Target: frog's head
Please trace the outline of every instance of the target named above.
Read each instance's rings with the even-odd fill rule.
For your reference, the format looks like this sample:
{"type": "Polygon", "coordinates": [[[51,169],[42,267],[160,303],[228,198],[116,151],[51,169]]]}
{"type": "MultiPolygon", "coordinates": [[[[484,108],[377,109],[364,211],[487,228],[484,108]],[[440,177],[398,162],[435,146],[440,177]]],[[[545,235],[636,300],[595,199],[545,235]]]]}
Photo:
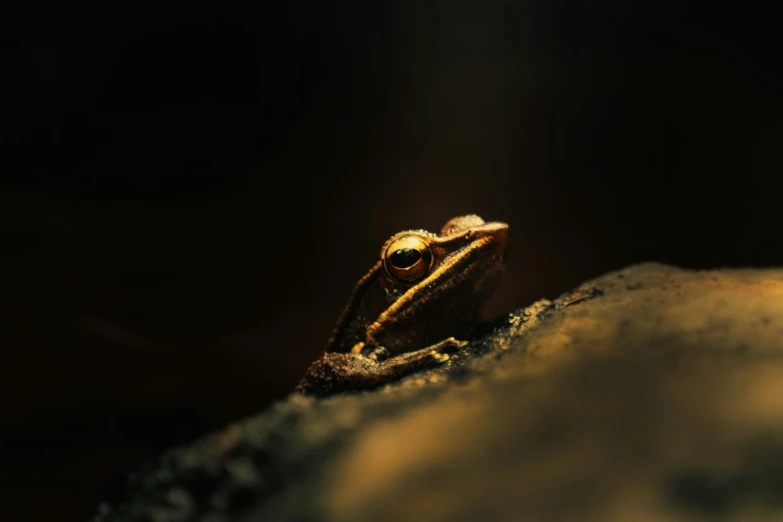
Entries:
{"type": "Polygon", "coordinates": [[[443,227],[440,235],[421,230],[406,231],[393,235],[381,248],[381,261],[385,272],[384,285],[389,306],[371,329],[389,329],[393,324],[398,325],[417,323],[415,330],[420,330],[425,326],[426,334],[419,336],[437,340],[442,326],[444,330],[455,325],[474,323],[482,306],[495,290],[503,270],[508,238],[508,224],[500,222],[486,222],[474,214],[451,219],[443,227]]]}
{"type": "Polygon", "coordinates": [[[494,270],[503,267],[508,238],[508,224],[500,222],[486,222],[477,215],[467,215],[451,219],[443,227],[440,235],[421,230],[412,230],[398,233],[391,237],[381,248],[381,260],[388,276],[401,286],[410,286],[448,273],[449,279],[469,270],[494,270]]]}

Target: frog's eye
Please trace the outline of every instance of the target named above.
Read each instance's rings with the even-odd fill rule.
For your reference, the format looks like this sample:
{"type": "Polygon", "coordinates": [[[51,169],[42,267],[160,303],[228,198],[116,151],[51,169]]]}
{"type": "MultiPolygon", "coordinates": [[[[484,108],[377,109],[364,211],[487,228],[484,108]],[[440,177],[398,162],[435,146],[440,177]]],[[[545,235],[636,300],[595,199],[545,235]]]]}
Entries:
{"type": "Polygon", "coordinates": [[[383,263],[388,274],[393,278],[401,282],[412,283],[426,276],[432,266],[433,256],[428,244],[420,238],[415,236],[408,236],[393,240],[384,253],[383,263]]]}

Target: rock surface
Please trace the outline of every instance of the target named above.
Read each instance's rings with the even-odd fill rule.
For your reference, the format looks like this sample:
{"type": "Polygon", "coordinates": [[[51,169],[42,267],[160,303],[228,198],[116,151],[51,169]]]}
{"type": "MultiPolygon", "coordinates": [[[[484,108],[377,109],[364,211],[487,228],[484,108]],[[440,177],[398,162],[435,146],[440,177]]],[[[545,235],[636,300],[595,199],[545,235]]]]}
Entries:
{"type": "Polygon", "coordinates": [[[231,426],[193,446],[170,451],[159,462],[134,475],[122,497],[102,505],[94,522],[295,520],[300,521],[510,521],[514,520],[583,521],[782,520],[783,510],[783,270],[687,271],[659,264],[644,264],[607,274],[554,301],[542,301],[487,325],[463,352],[444,365],[373,392],[319,400],[293,395],[262,414],[231,426]]]}

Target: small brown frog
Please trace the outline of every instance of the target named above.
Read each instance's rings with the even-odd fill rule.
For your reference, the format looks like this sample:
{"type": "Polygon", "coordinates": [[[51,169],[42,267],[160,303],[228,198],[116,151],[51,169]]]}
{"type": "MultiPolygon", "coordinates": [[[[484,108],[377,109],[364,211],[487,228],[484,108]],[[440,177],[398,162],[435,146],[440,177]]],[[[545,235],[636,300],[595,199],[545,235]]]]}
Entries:
{"type": "Polygon", "coordinates": [[[458,349],[467,343],[455,339],[467,336],[480,321],[480,309],[496,288],[503,270],[509,225],[499,222],[486,222],[476,215],[465,215],[448,220],[438,235],[422,230],[403,231],[393,236],[382,246],[380,260],[358,283],[350,300],[340,318],[323,356],[312,364],[296,390],[307,395],[324,396],[345,391],[358,391],[372,388],[393,381],[428,365],[442,363],[450,359],[446,352],[458,349]]]}

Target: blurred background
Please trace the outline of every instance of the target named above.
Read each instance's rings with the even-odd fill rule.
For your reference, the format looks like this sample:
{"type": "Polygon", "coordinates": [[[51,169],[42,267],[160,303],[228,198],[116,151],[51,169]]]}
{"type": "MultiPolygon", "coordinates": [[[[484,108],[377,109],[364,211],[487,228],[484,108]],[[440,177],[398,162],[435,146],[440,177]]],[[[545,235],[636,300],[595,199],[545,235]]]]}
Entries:
{"type": "Polygon", "coordinates": [[[112,5],[80,14],[72,8],[5,18],[0,57],[3,182],[2,201],[0,414],[3,419],[0,520],[82,520],[121,487],[125,475],[174,445],[187,443],[230,422],[261,411],[290,392],[310,362],[319,355],[356,280],[377,260],[380,245],[393,233],[410,227],[437,230],[450,217],[466,212],[511,224],[508,275],[486,312],[492,316],[553,297],[590,278],[634,262],[653,260],[694,268],[782,265],[783,249],[776,232],[782,222],[783,75],[774,43],[778,18],[743,6],[674,1],[596,2],[534,1],[342,3],[338,6],[304,1],[265,3],[243,10],[213,5],[168,11],[123,10],[112,5]]]}

